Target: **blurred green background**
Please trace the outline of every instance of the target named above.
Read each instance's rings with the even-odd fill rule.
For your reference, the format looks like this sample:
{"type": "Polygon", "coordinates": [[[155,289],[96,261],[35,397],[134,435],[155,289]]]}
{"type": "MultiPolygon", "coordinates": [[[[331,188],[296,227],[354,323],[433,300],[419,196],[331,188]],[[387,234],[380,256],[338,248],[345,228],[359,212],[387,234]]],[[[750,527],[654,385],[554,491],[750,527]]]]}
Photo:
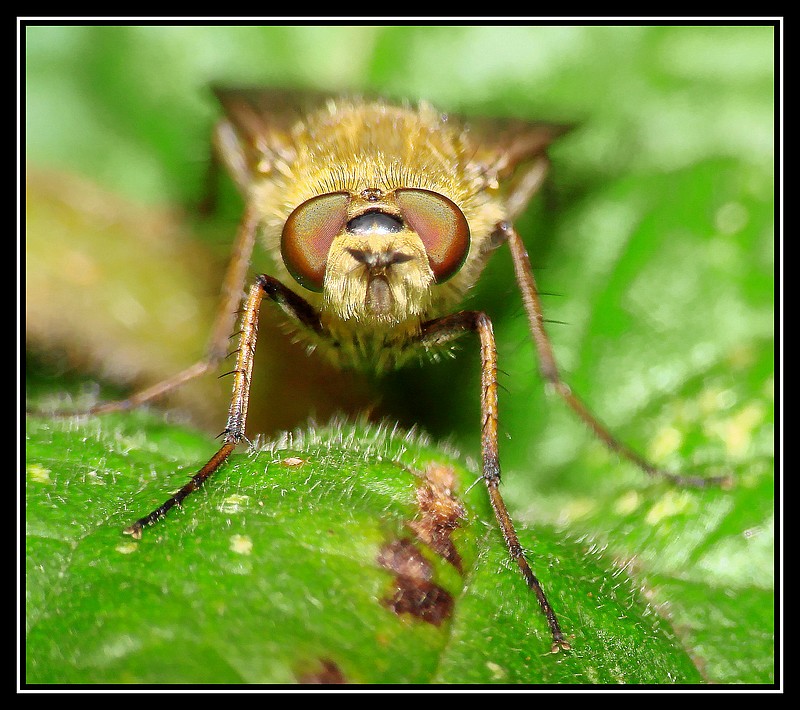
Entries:
{"type": "MultiPolygon", "coordinates": [[[[608,454],[542,386],[507,253],[498,253],[465,305],[486,310],[494,321],[502,373],[500,409],[505,493],[517,521],[552,526],[576,540],[588,535],[613,558],[629,561],[648,598],[668,615],[709,680],[763,684],[772,680],[773,536],[773,235],[774,29],[766,26],[495,26],[106,27],[42,26],[26,28],[26,150],[29,169],[26,283],[30,392],[58,391],[77,368],[119,387],[146,383],[191,363],[202,351],[241,202],[226,186],[220,213],[206,221],[193,208],[202,195],[209,135],[218,111],[207,89],[210,82],[376,91],[393,96],[428,99],[447,111],[576,123],[576,129],[553,148],[551,181],[518,224],[536,270],[554,345],[566,380],[615,431],[662,466],[712,473],[731,470],[738,484],[732,493],[671,491],[608,454]]],[[[299,368],[298,352],[280,338],[262,336],[250,434],[297,426],[313,413],[323,420],[337,409],[383,416],[449,440],[470,458],[479,455],[477,348],[466,341],[454,361],[396,373],[378,384],[328,372],[320,362],[299,368]]],[[[222,427],[228,382],[192,384],[177,402],[191,420],[214,434],[222,427]]],[[[260,255],[252,271],[270,270],[260,255]]]]}

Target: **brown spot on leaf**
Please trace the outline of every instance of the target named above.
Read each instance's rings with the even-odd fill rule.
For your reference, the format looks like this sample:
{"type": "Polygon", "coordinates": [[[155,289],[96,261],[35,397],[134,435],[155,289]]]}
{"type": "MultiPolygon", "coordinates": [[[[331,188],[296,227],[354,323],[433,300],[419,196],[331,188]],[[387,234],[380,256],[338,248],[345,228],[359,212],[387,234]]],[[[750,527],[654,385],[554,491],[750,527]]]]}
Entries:
{"type": "Polygon", "coordinates": [[[425,470],[423,483],[417,489],[416,495],[421,515],[415,520],[409,522],[408,526],[422,542],[455,567],[459,572],[463,572],[461,558],[451,539],[451,534],[459,525],[465,514],[464,508],[453,492],[456,485],[456,477],[452,467],[437,463],[430,463],[425,470]]]}
{"type": "MultiPolygon", "coordinates": [[[[396,614],[409,614],[423,621],[438,626],[452,616],[454,600],[450,593],[432,580],[434,569],[430,562],[410,538],[392,540],[381,548],[377,558],[378,565],[394,574],[394,591],[381,601],[396,614]]],[[[465,510],[453,493],[457,480],[453,468],[439,463],[429,463],[424,472],[418,474],[422,481],[415,491],[420,515],[406,524],[420,542],[462,572],[462,560],[451,539],[451,535],[465,515],[465,510]]]]}
{"type": "Polygon", "coordinates": [[[398,615],[406,613],[428,623],[438,626],[444,621],[450,618],[454,603],[453,597],[444,589],[435,583],[414,581],[407,578],[398,578],[398,585],[394,595],[384,602],[398,615]]]}
{"type": "Polygon", "coordinates": [[[302,684],[319,684],[323,685],[346,684],[346,681],[342,672],[336,663],[329,659],[321,659],[315,669],[304,673],[298,676],[298,682],[302,684]]]}
{"type": "Polygon", "coordinates": [[[418,581],[429,581],[433,571],[431,563],[425,558],[413,542],[407,538],[402,538],[390,542],[384,545],[379,552],[377,560],[379,565],[401,577],[406,577],[418,581]]]}
{"type": "Polygon", "coordinates": [[[454,601],[452,595],[439,585],[431,581],[433,567],[411,540],[405,538],[389,542],[381,548],[377,560],[379,565],[395,574],[393,593],[381,601],[396,614],[409,614],[423,621],[438,626],[452,615],[454,601]]]}

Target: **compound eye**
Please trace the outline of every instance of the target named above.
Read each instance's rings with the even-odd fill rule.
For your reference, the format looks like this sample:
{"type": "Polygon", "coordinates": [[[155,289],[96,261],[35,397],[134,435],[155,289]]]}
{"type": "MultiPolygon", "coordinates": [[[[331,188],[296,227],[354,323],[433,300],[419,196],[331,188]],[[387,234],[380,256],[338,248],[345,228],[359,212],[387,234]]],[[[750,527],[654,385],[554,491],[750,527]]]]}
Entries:
{"type": "Polygon", "coordinates": [[[291,275],[304,287],[313,291],[322,291],[328,254],[332,243],[336,236],[342,232],[347,222],[350,196],[346,191],[321,195],[305,201],[292,212],[284,225],[281,241],[281,251],[284,262],[291,275]]]}
{"type": "Polygon", "coordinates": [[[425,247],[431,268],[437,283],[442,283],[454,275],[464,263],[470,246],[470,231],[465,216],[456,204],[446,197],[438,193],[426,190],[413,188],[402,188],[395,191],[396,203],[406,223],[421,239],[425,247]]]}

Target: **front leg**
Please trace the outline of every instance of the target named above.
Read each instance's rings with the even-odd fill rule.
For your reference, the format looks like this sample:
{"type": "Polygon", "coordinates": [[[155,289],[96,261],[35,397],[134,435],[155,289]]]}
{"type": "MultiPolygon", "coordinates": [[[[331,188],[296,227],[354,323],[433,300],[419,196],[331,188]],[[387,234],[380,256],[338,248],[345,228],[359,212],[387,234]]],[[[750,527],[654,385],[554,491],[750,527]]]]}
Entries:
{"type": "Polygon", "coordinates": [[[490,501],[505,541],[510,556],[519,567],[528,586],[535,594],[549,626],[553,640],[551,649],[553,653],[572,648],[564,636],[556,616],[538,579],[534,574],[524,554],[512,521],[499,489],[501,477],[499,459],[498,436],[497,354],[491,321],[485,313],[473,311],[464,311],[423,324],[419,342],[426,348],[436,347],[466,332],[476,332],[480,341],[481,367],[482,475],[488,490],[490,501]]]}
{"type": "Polygon", "coordinates": [[[273,277],[260,275],[251,288],[245,302],[234,374],[233,392],[226,426],[222,434],[223,440],[222,446],[189,482],[157,508],[122,531],[137,539],[141,538],[143,528],[156,522],[165,516],[168,511],[176,505],[180,505],[187,496],[201,487],[204,482],[222,466],[239,443],[244,439],[253,365],[258,331],[258,321],[261,302],[266,297],[275,302],[298,323],[317,332],[322,331],[318,316],[312,306],[273,277]]]}

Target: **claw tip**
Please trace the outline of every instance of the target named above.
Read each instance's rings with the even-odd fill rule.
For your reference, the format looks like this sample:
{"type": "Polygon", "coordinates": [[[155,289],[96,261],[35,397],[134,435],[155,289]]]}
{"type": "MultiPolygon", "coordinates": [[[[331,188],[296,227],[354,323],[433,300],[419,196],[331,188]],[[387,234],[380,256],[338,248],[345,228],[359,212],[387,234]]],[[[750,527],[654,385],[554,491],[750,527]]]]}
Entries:
{"type": "Polygon", "coordinates": [[[123,534],[131,535],[134,539],[139,540],[142,536],[142,526],[138,523],[136,523],[123,529],[123,534]]]}
{"type": "Polygon", "coordinates": [[[556,654],[563,650],[567,651],[572,649],[571,645],[567,641],[563,640],[558,640],[553,643],[551,647],[551,653],[556,654]]]}

